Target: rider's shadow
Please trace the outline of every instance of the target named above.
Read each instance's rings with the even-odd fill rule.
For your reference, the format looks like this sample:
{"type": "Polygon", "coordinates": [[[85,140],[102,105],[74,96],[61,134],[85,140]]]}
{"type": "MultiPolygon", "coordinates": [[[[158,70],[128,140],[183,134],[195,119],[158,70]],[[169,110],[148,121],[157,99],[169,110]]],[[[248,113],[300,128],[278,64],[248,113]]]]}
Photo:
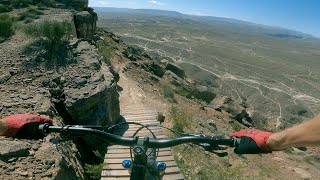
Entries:
{"type": "Polygon", "coordinates": [[[112,129],[112,133],[118,135],[122,136],[129,128],[129,125],[128,124],[124,124],[127,122],[125,118],[123,116],[119,116],[121,117],[119,118],[117,124],[122,124],[118,126],[117,126],[112,129]]]}

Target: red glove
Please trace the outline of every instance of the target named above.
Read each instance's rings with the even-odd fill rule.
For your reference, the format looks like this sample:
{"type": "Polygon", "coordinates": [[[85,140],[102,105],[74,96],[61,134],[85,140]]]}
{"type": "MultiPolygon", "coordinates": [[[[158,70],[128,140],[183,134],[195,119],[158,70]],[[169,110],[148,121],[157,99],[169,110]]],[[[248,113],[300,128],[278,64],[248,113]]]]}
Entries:
{"type": "Polygon", "coordinates": [[[30,124],[34,124],[53,123],[52,119],[50,119],[50,118],[37,115],[29,114],[19,114],[15,115],[12,115],[7,117],[3,119],[1,119],[1,123],[2,121],[7,127],[7,129],[2,135],[9,137],[12,137],[16,135],[25,125],[30,124]]]}
{"type": "MultiPolygon", "coordinates": [[[[252,145],[251,140],[248,141],[247,138],[243,138],[246,137],[248,137],[252,139],[261,151],[263,153],[272,151],[270,147],[267,145],[267,141],[270,136],[272,134],[271,132],[267,132],[254,129],[244,129],[237,132],[233,133],[228,136],[232,137],[236,137],[241,138],[238,152],[241,151],[239,154],[241,153],[242,154],[246,153],[246,151],[252,152],[256,151],[252,145]]],[[[255,152],[258,153],[260,152],[255,152]]]]}

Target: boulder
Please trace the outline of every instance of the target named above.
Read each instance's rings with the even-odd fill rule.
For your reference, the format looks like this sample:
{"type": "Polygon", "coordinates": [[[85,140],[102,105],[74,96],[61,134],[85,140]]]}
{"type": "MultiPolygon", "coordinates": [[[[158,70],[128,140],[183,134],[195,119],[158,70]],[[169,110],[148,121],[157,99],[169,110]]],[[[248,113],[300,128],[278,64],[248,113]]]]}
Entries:
{"type": "Polygon", "coordinates": [[[118,43],[122,42],[118,36],[111,32],[105,31],[104,29],[104,33],[105,32],[107,36],[111,37],[116,43],[118,43]]]}
{"type": "Polygon", "coordinates": [[[181,78],[185,78],[185,72],[182,68],[175,64],[171,63],[167,63],[166,67],[165,69],[170,71],[174,73],[181,78]]]}
{"type": "Polygon", "coordinates": [[[156,63],[152,62],[153,63],[149,63],[142,67],[147,71],[150,72],[159,77],[163,77],[165,73],[165,69],[163,67],[156,63]]]}
{"type": "Polygon", "coordinates": [[[198,86],[194,88],[187,94],[189,95],[185,96],[190,99],[197,99],[203,101],[207,103],[210,103],[216,96],[216,94],[210,91],[207,87],[202,86],[198,86]]]}
{"type": "Polygon", "coordinates": [[[65,6],[68,8],[71,8],[76,10],[81,11],[88,7],[88,0],[62,0],[62,3],[66,5],[65,6]]]}
{"type": "Polygon", "coordinates": [[[97,18],[96,14],[91,14],[87,11],[83,11],[75,14],[75,24],[78,38],[91,38],[95,32],[96,28],[96,24],[97,18]]]}
{"type": "Polygon", "coordinates": [[[143,49],[137,47],[133,47],[129,46],[123,53],[123,55],[132,61],[137,61],[142,59],[143,49]]]}
{"type": "Polygon", "coordinates": [[[252,127],[252,122],[253,124],[252,118],[251,118],[246,110],[242,110],[241,113],[237,114],[234,118],[239,122],[248,127],[252,127]]]}

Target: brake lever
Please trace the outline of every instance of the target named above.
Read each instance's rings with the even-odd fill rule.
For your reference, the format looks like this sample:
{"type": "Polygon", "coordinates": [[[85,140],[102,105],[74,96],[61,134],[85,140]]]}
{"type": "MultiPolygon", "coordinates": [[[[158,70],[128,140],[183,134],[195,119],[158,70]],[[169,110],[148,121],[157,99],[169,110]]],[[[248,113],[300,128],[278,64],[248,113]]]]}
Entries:
{"type": "Polygon", "coordinates": [[[227,148],[224,148],[218,145],[212,145],[208,143],[194,143],[194,144],[199,146],[201,147],[206,151],[211,151],[220,150],[224,150],[227,148]]]}

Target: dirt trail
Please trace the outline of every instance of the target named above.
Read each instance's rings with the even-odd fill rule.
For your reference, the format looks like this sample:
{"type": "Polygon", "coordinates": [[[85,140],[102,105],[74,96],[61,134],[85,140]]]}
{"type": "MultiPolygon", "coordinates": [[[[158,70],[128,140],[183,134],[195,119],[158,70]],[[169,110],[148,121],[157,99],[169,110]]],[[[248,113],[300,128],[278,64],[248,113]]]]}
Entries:
{"type": "MultiPolygon", "coordinates": [[[[119,73],[120,79],[118,83],[119,89],[119,95],[120,107],[121,113],[123,110],[134,109],[146,109],[155,110],[159,112],[166,113],[167,105],[161,100],[157,94],[153,94],[148,91],[143,90],[146,86],[141,84],[140,86],[139,81],[132,76],[132,75],[125,70],[130,62],[127,58],[124,62],[124,57],[115,55],[112,59],[112,63],[115,68],[119,73]]],[[[136,72],[134,73],[138,73],[140,72],[136,72]]]]}
{"type": "Polygon", "coordinates": [[[119,91],[120,99],[120,108],[121,110],[125,109],[144,108],[149,107],[143,102],[145,102],[146,96],[145,92],[141,89],[137,83],[127,77],[128,76],[123,73],[120,73],[120,79],[118,83],[118,85],[122,88],[120,92],[119,91]]]}

